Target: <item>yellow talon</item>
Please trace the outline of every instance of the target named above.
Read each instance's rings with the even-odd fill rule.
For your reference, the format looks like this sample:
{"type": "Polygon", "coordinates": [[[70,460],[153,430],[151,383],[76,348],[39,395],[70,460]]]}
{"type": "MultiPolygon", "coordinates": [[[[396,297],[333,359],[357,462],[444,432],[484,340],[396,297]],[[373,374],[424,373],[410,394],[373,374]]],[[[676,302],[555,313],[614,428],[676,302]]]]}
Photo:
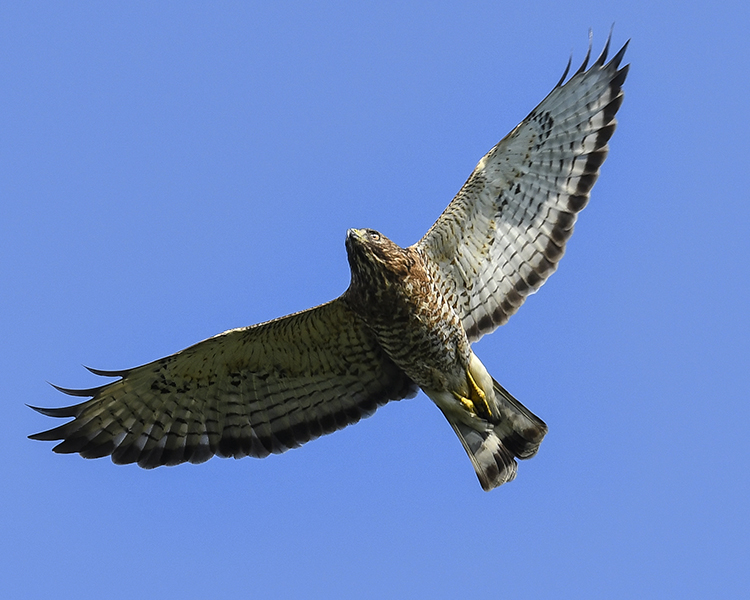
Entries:
{"type": "Polygon", "coordinates": [[[476,414],[476,411],[474,405],[470,399],[462,396],[456,392],[452,392],[455,398],[472,414],[476,414]]]}
{"type": "Polygon", "coordinates": [[[452,392],[454,396],[463,406],[467,410],[474,415],[487,420],[491,420],[492,412],[484,392],[477,384],[470,372],[471,371],[467,371],[467,378],[469,385],[469,397],[466,397],[456,392],[452,392]]]}
{"type": "Polygon", "coordinates": [[[467,397],[462,395],[457,392],[452,392],[454,397],[460,402],[462,406],[472,414],[488,421],[492,421],[492,410],[483,389],[479,386],[470,371],[466,371],[466,379],[469,384],[469,396],[467,397]]]}
{"type": "Polygon", "coordinates": [[[488,420],[491,420],[492,413],[484,391],[478,386],[472,375],[470,370],[467,371],[467,377],[470,384],[470,394],[473,407],[479,406],[482,414],[474,408],[473,412],[479,416],[488,420]]]}

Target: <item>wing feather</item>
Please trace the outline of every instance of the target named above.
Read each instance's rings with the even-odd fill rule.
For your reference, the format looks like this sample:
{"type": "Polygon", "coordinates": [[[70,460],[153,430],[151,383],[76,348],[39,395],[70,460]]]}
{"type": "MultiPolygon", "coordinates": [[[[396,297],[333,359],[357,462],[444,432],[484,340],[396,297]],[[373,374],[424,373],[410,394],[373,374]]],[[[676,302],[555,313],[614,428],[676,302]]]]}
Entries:
{"type": "Polygon", "coordinates": [[[79,404],[56,409],[36,408],[40,413],[54,417],[73,417],[73,421],[29,437],[39,440],[62,440],[53,450],[63,453],[79,453],[87,459],[111,455],[114,463],[136,463],[145,468],[189,462],[200,463],[214,455],[240,457],[283,452],[369,416],[383,403],[414,395],[418,389],[386,356],[378,344],[340,298],[315,308],[252,327],[231,330],[152,363],[124,371],[91,371],[96,374],[121,377],[116,381],[88,390],[60,390],[72,395],[92,398],[79,404]]]}
{"type": "Polygon", "coordinates": [[[607,63],[608,41],[600,57],[586,71],[590,50],[583,64],[567,83],[562,79],[547,97],[530,113],[528,117],[486,155],[435,224],[416,245],[445,297],[455,298],[459,314],[470,341],[475,341],[504,323],[521,305],[527,296],[536,291],[555,270],[573,230],[577,215],[585,206],[608,151],[608,142],[616,126],[615,115],[623,100],[622,86],[629,66],[620,67],[628,43],[607,63]]]}

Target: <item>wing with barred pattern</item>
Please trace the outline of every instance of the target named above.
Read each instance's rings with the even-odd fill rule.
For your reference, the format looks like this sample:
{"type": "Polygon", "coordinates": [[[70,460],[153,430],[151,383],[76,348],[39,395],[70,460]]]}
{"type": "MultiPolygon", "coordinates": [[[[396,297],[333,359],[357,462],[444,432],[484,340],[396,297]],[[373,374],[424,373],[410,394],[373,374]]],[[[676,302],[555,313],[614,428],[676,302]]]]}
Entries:
{"type": "Polygon", "coordinates": [[[160,360],[125,371],[93,371],[96,375],[119,376],[120,380],[87,390],[64,390],[68,394],[92,398],[78,405],[56,409],[34,408],[43,414],[54,417],[73,417],[73,421],[29,437],[39,440],[63,440],[53,450],[62,453],[79,453],[88,459],[111,455],[114,463],[137,463],[144,468],[207,460],[214,455],[235,458],[279,453],[361,420],[389,401],[414,396],[419,389],[396,367],[340,298],[321,306],[255,326],[228,331],[160,360]]]}
{"type": "Polygon", "coordinates": [[[608,142],[616,127],[615,115],[623,100],[622,86],[629,66],[619,67],[628,43],[607,63],[608,41],[600,57],[586,70],[591,48],[579,70],[563,85],[568,69],[552,92],[507,136],[483,157],[465,184],[437,221],[416,246],[423,254],[443,294],[455,304],[470,341],[475,341],[504,323],[516,312],[527,296],[536,291],[556,268],[571,234],[579,211],[583,209],[608,152],[608,142]]]}

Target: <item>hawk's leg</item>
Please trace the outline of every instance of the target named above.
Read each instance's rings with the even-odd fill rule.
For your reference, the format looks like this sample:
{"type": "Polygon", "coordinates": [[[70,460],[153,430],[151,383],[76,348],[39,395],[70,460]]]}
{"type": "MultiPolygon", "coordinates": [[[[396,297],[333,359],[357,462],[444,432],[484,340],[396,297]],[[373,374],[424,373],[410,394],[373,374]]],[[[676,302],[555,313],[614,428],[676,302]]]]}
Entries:
{"type": "Polygon", "coordinates": [[[467,372],[467,379],[469,386],[469,396],[465,397],[456,392],[452,392],[456,399],[470,412],[486,420],[491,421],[492,413],[487,399],[486,394],[477,383],[472,375],[470,368],[467,372]]]}

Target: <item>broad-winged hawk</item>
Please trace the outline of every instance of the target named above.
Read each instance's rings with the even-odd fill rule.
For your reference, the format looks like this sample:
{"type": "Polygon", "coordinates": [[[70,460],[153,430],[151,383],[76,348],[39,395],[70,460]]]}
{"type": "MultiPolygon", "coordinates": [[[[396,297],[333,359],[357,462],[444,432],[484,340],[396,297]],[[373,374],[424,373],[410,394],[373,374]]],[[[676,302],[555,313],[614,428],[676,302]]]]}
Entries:
{"type": "Polygon", "coordinates": [[[44,415],[73,419],[58,427],[32,436],[35,440],[62,440],[53,450],[92,458],[110,455],[115,463],[136,463],[145,468],[189,462],[200,463],[215,455],[227,457],[264,456],[285,451],[362,419],[387,402],[413,396],[421,388],[444,413],[471,459],[483,488],[489,490],[515,478],[518,459],[534,456],[548,427],[495,381],[471,348],[471,343],[503,324],[555,269],[608,152],[608,141],[614,132],[628,66],[620,67],[627,44],[605,65],[609,40],[599,58],[586,70],[591,47],[582,67],[565,83],[568,69],[552,92],[479,162],[473,173],[428,233],[413,246],[402,248],[371,229],[348,230],[345,244],[351,269],[351,285],[339,298],[317,307],[252,327],[230,330],[170,356],[139,367],[118,371],[91,370],[96,374],[120,379],[91,389],[60,391],[91,399],[65,408],[35,408],[44,415]]]}

